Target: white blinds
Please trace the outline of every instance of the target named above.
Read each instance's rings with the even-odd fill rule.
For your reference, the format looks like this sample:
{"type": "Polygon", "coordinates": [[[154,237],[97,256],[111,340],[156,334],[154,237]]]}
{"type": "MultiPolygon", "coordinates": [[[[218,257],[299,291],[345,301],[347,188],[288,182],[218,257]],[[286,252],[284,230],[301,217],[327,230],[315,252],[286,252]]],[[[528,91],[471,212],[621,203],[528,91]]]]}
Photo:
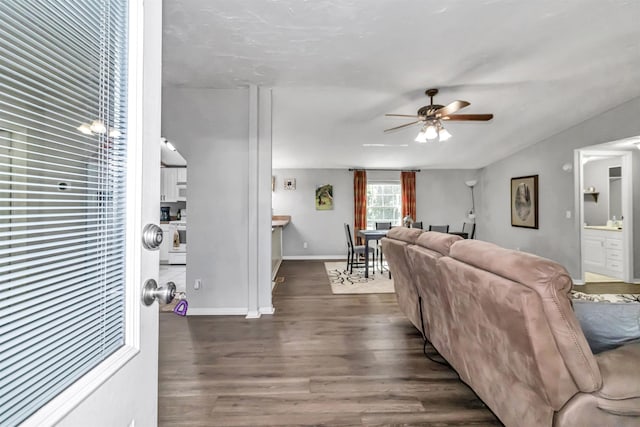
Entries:
{"type": "Polygon", "coordinates": [[[9,426],[18,424],[124,344],[125,192],[127,0],[1,0],[0,8],[0,425],[9,426]]]}

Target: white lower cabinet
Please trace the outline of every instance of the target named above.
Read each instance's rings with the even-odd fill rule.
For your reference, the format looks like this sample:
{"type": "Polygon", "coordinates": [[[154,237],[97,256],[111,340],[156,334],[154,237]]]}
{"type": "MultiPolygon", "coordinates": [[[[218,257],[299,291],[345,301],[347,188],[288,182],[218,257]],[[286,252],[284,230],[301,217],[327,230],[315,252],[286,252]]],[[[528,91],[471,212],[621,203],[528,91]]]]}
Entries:
{"type": "Polygon", "coordinates": [[[622,233],[618,231],[611,231],[592,229],[584,229],[582,243],[583,262],[585,271],[609,276],[615,278],[623,279],[624,263],[622,233]]]}

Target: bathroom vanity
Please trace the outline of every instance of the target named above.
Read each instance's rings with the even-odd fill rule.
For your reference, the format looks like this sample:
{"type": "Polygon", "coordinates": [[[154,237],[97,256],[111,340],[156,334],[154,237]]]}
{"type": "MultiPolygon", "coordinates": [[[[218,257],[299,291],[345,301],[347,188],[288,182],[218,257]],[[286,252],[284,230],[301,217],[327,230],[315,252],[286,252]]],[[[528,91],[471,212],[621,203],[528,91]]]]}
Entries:
{"type": "Polygon", "coordinates": [[[590,272],[596,273],[624,280],[624,263],[626,258],[624,253],[623,236],[622,229],[618,227],[608,226],[584,226],[582,237],[582,246],[584,270],[590,272]]]}

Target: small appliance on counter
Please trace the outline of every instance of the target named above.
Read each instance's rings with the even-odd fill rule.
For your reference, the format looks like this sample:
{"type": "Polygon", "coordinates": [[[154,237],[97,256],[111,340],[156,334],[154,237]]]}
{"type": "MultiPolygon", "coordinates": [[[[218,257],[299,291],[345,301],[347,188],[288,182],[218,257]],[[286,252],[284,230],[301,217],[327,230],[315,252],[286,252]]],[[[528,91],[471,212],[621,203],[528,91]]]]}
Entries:
{"type": "Polygon", "coordinates": [[[160,208],[161,210],[160,221],[169,221],[171,220],[170,215],[170,207],[162,207],[160,208]]]}

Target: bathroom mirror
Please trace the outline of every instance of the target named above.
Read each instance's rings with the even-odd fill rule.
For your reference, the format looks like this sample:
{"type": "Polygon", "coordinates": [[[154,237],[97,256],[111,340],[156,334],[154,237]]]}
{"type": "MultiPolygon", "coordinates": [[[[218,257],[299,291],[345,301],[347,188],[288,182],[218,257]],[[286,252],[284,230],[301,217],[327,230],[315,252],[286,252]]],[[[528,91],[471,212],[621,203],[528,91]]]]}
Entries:
{"type": "Polygon", "coordinates": [[[614,166],[609,168],[609,219],[622,220],[622,189],[621,185],[622,181],[622,170],[621,166],[614,166]]]}

